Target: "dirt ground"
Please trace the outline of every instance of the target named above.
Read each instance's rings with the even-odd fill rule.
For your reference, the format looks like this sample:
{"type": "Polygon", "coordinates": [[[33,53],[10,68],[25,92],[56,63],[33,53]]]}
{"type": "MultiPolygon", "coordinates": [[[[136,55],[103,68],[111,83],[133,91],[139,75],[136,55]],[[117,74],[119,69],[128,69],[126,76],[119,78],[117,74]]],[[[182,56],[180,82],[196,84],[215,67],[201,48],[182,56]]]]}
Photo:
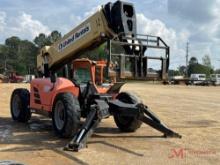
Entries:
{"type": "Polygon", "coordinates": [[[13,122],[10,117],[9,101],[12,90],[18,87],[28,87],[28,85],[16,84],[0,84],[0,162],[4,160],[11,160],[28,165],[40,165],[45,164],[50,165],[95,164],[106,164],[124,165],[131,164],[188,164],[205,164],[220,164],[220,87],[175,86],[166,86],[142,83],[131,83],[124,86],[122,90],[135,91],[151,109],[151,110],[157,114],[164,123],[171,128],[182,135],[182,139],[169,139],[163,138],[161,133],[144,124],[136,133],[120,133],[116,127],[112,118],[103,121],[89,140],[88,144],[88,148],[84,149],[77,153],[63,151],[62,148],[71,139],[60,139],[55,136],[52,129],[51,120],[46,118],[34,115],[29,124],[24,124],[13,122]]]}

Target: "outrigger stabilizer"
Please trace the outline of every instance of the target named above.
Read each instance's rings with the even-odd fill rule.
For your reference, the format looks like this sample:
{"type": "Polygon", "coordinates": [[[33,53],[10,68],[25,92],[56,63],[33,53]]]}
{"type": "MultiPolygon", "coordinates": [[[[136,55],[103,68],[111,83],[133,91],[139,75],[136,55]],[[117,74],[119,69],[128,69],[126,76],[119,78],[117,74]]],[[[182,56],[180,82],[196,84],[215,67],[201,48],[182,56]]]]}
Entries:
{"type": "Polygon", "coordinates": [[[163,133],[165,138],[166,137],[177,138],[181,138],[181,135],[173,131],[160,121],[158,117],[152,112],[150,111],[148,107],[141,103],[135,104],[129,104],[122,102],[121,101],[117,99],[115,100],[111,100],[107,102],[106,101],[97,99],[96,101],[95,99],[95,104],[91,105],[90,110],[90,112],[86,119],[86,120],[81,129],[75,135],[68,145],[64,146],[64,150],[71,151],[76,151],[76,152],[85,147],[87,147],[87,142],[88,138],[92,135],[94,131],[97,127],[101,121],[102,119],[107,118],[111,115],[116,115],[135,117],[139,120],[146,124],[163,133]]]}

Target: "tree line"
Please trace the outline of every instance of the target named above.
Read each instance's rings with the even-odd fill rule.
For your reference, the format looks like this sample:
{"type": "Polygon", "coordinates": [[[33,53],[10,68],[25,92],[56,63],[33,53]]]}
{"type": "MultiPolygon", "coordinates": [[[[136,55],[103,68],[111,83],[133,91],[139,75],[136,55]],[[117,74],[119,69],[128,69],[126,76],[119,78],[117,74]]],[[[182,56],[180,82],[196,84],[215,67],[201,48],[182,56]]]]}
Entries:
{"type": "Polygon", "coordinates": [[[37,36],[35,37],[33,41],[25,40],[23,40],[16,36],[12,36],[12,37],[6,39],[4,44],[0,45],[0,73],[2,73],[6,75],[10,73],[11,72],[15,72],[18,74],[22,75],[29,74],[33,74],[35,73],[36,63],[36,58],[41,48],[46,45],[51,45],[62,37],[61,33],[55,30],[56,31],[53,31],[48,35],[41,33],[37,36]]]}
{"type": "Polygon", "coordinates": [[[206,54],[207,55],[204,55],[202,59],[202,63],[199,63],[198,59],[195,57],[191,57],[189,61],[189,63],[187,67],[185,65],[179,66],[177,70],[169,70],[169,75],[170,77],[177,76],[183,76],[190,77],[191,74],[206,74],[209,78],[210,74],[220,74],[220,69],[216,69],[215,71],[213,65],[212,67],[210,56],[206,54]]]}

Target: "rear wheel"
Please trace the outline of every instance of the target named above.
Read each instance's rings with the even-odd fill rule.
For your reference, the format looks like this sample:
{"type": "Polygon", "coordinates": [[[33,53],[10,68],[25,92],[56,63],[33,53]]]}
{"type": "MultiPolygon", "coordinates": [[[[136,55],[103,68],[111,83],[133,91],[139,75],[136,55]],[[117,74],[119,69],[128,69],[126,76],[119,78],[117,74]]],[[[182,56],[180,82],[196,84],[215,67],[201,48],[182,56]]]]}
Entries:
{"type": "Polygon", "coordinates": [[[11,115],[13,120],[21,122],[27,122],[31,117],[31,113],[29,107],[30,98],[30,94],[28,90],[20,88],[21,89],[15,89],[12,94],[11,99],[11,104],[10,102],[11,108],[11,115]]]}
{"type": "Polygon", "coordinates": [[[52,116],[53,126],[56,134],[61,137],[72,137],[78,130],[80,122],[80,108],[79,103],[77,98],[70,93],[61,93],[60,95],[59,93],[54,102],[52,113],[52,116]]]}
{"type": "MultiPolygon", "coordinates": [[[[141,126],[142,122],[135,117],[125,116],[121,116],[117,114],[115,115],[114,116],[114,120],[118,128],[123,132],[133,132],[135,131],[141,126]]],[[[120,92],[117,97],[115,98],[125,103],[134,104],[136,104],[141,102],[139,98],[136,96],[132,94],[125,92],[120,92]]]]}

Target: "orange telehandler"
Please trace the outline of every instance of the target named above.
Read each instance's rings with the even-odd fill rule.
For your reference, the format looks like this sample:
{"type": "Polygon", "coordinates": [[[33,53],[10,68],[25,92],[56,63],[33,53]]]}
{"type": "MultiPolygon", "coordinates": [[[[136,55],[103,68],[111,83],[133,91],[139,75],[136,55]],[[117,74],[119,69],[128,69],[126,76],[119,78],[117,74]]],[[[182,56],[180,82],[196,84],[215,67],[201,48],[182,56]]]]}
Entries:
{"type": "Polygon", "coordinates": [[[77,151],[85,146],[88,139],[91,135],[102,119],[107,118],[112,115],[116,124],[121,131],[128,132],[134,132],[140,127],[143,122],[163,133],[165,137],[182,137],[178,134],[171,130],[160,121],[157,116],[134,95],[126,92],[120,92],[120,88],[125,84],[118,81],[125,79],[149,79],[148,68],[148,59],[161,60],[161,69],[158,74],[158,78],[166,81],[169,64],[169,48],[160,37],[145,35],[138,35],[136,32],[136,17],[135,10],[132,4],[127,2],[117,1],[114,3],[109,3],[105,5],[98,11],[72,30],[61,39],[51,46],[45,46],[37,57],[37,68],[39,72],[39,77],[31,81],[30,93],[27,89],[15,89],[12,94],[11,99],[11,114],[13,119],[20,122],[27,122],[31,117],[31,113],[35,113],[45,115],[51,117],[54,129],[56,134],[62,137],[73,137],[72,141],[64,148],[70,150],[77,151]],[[94,49],[106,42],[105,57],[97,61],[92,60],[88,52],[94,49]],[[166,56],[158,58],[147,56],[144,53],[149,49],[159,49],[164,50],[166,56]],[[80,128],[80,121],[81,117],[86,118],[84,123],[80,128]],[[63,76],[57,76],[57,72],[63,68],[63,76]],[[87,58],[81,58],[85,52],[87,58]]]}

